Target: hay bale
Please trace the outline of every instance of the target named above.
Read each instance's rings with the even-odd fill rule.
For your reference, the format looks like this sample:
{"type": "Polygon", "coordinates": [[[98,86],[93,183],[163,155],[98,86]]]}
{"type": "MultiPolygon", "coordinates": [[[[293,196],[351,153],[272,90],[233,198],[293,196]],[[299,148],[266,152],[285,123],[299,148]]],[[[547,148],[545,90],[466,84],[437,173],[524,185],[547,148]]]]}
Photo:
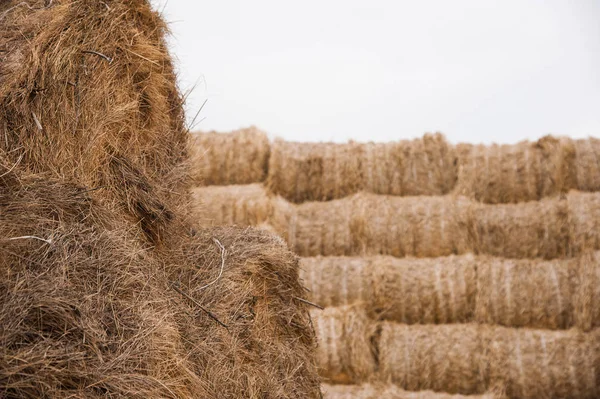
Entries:
{"type": "Polygon", "coordinates": [[[600,338],[597,333],[585,334],[577,330],[561,331],[553,331],[525,329],[497,328],[491,329],[490,364],[490,384],[505,387],[508,398],[554,398],[590,399],[599,397],[600,393],[600,368],[600,338]]]}
{"type": "Polygon", "coordinates": [[[187,201],[185,171],[188,135],[185,128],[181,97],[176,86],[176,78],[164,38],[167,26],[146,0],[99,2],[63,1],[26,3],[10,0],[0,4],[2,19],[0,30],[0,134],[2,138],[0,148],[8,154],[11,163],[33,172],[71,180],[88,189],[92,197],[117,210],[142,230],[155,245],[161,242],[176,213],[187,201]]]}
{"type": "Polygon", "coordinates": [[[556,329],[566,329],[574,326],[578,313],[574,307],[575,297],[580,289],[574,280],[577,274],[577,268],[578,260],[555,260],[551,261],[529,260],[512,260],[488,257],[479,260],[477,267],[477,294],[475,316],[476,321],[480,323],[495,324],[513,327],[526,327],[556,329]]]}
{"type": "Polygon", "coordinates": [[[550,259],[569,255],[570,231],[567,201],[562,199],[544,199],[540,201],[515,204],[485,205],[473,206],[474,219],[473,224],[473,240],[476,253],[515,258],[531,258],[540,257],[550,259]]]}
{"type": "Polygon", "coordinates": [[[376,367],[374,349],[371,339],[375,333],[375,324],[369,321],[364,310],[355,306],[347,307],[334,307],[323,310],[312,310],[311,315],[318,342],[317,359],[320,375],[329,382],[338,383],[355,383],[364,381],[374,373],[376,367]]]}
{"type": "Polygon", "coordinates": [[[503,395],[494,393],[489,393],[481,395],[468,395],[452,394],[429,391],[419,391],[413,392],[409,391],[405,391],[393,385],[374,385],[370,384],[358,385],[333,385],[323,384],[323,399],[500,399],[504,397],[503,395]]]}
{"type": "Polygon", "coordinates": [[[574,284],[576,288],[574,294],[573,304],[575,316],[575,325],[584,331],[591,331],[593,328],[600,327],[600,252],[588,252],[578,258],[576,266],[577,270],[574,284]]]}
{"type": "Polygon", "coordinates": [[[488,351],[489,343],[484,328],[476,325],[449,324],[432,326],[424,325],[406,325],[383,322],[379,342],[379,379],[386,382],[392,382],[404,389],[412,391],[429,390],[465,394],[483,394],[488,387],[488,351]]]}
{"type": "Polygon", "coordinates": [[[413,140],[381,144],[369,143],[364,144],[351,142],[343,144],[325,143],[295,143],[278,140],[273,144],[269,167],[268,186],[271,191],[295,203],[310,201],[323,201],[342,198],[362,190],[377,194],[396,195],[440,195],[448,193],[453,187],[456,179],[455,156],[452,148],[440,133],[431,135],[427,134],[422,138],[413,140]]]}
{"type": "Polygon", "coordinates": [[[568,191],[576,185],[573,166],[575,157],[575,148],[570,140],[547,136],[534,143],[526,141],[511,145],[460,145],[458,151],[458,176],[455,193],[469,197],[481,202],[493,204],[510,203],[538,200],[544,197],[568,191]]]}
{"type": "Polygon", "coordinates": [[[586,139],[574,140],[575,155],[575,172],[577,180],[577,184],[576,186],[578,190],[591,192],[596,191],[600,191],[600,139],[592,137],[586,139]]]}
{"type": "Polygon", "coordinates": [[[270,144],[267,135],[255,127],[251,127],[227,133],[207,132],[198,132],[193,135],[191,141],[191,176],[195,185],[228,185],[233,184],[237,185],[261,182],[266,178],[270,151],[270,144]]]}
{"type": "Polygon", "coordinates": [[[568,194],[568,208],[570,233],[569,250],[569,255],[577,255],[588,250],[600,249],[600,193],[582,193],[573,191],[568,194]]]}

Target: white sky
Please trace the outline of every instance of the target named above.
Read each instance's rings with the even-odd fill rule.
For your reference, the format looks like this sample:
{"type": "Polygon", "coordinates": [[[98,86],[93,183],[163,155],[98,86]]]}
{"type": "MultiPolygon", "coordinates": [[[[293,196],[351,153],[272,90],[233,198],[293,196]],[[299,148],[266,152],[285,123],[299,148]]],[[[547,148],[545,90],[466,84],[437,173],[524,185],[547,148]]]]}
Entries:
{"type": "Polygon", "coordinates": [[[169,22],[174,36],[171,40],[172,51],[177,58],[181,89],[197,86],[188,99],[187,112],[190,120],[207,98],[196,129],[226,131],[254,124],[272,135],[299,141],[385,141],[422,136],[424,132],[441,131],[453,142],[516,142],[523,139],[535,139],[550,133],[575,137],[600,136],[600,1],[596,0],[506,0],[502,1],[458,0],[393,1],[315,0],[292,1],[278,0],[222,0],[218,1],[152,0],[169,22]]]}

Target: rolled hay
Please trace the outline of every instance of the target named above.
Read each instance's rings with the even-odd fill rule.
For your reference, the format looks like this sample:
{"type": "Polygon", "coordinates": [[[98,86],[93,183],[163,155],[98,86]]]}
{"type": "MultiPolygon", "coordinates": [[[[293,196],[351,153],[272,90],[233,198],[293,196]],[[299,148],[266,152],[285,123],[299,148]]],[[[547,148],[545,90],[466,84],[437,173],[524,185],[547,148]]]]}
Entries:
{"type": "Polygon", "coordinates": [[[322,310],[311,310],[311,316],[318,342],[317,355],[317,361],[320,375],[328,382],[345,384],[363,382],[373,375],[376,366],[374,348],[372,341],[377,326],[369,320],[364,310],[358,306],[348,306],[346,307],[333,307],[322,310]]]}
{"type": "Polygon", "coordinates": [[[419,391],[413,392],[409,391],[405,391],[393,385],[374,385],[370,384],[358,385],[334,385],[324,384],[322,388],[324,399],[501,399],[505,397],[501,394],[491,393],[480,395],[468,395],[452,394],[429,391],[419,391]]]}
{"type": "Polygon", "coordinates": [[[485,332],[486,327],[471,324],[419,325],[407,325],[383,322],[378,342],[379,356],[379,379],[385,382],[391,382],[408,391],[430,390],[458,394],[483,394],[489,386],[488,366],[488,354],[489,342],[485,332]]]}
{"type": "Polygon", "coordinates": [[[569,211],[566,199],[546,199],[518,204],[481,205],[472,207],[474,218],[472,231],[475,253],[514,258],[534,258],[539,257],[548,259],[566,256],[570,254],[570,234],[569,211]]]}
{"type": "Polygon", "coordinates": [[[271,191],[295,203],[310,201],[323,201],[341,198],[362,191],[390,195],[440,195],[448,193],[453,187],[456,179],[455,156],[453,149],[441,134],[425,134],[419,139],[382,144],[376,143],[359,143],[351,142],[343,144],[327,143],[297,143],[278,140],[273,144],[269,165],[268,186],[271,191]]]}
{"type": "Polygon", "coordinates": [[[490,381],[492,385],[505,387],[508,398],[532,399],[537,398],[559,398],[586,399],[597,398],[600,394],[600,367],[600,337],[597,332],[585,334],[577,330],[555,331],[524,329],[515,329],[498,327],[491,330],[490,363],[490,381]]]}
{"type": "Polygon", "coordinates": [[[208,132],[198,132],[193,135],[191,141],[191,176],[195,185],[238,185],[262,182],[266,177],[270,151],[270,144],[267,135],[255,127],[250,127],[228,133],[208,132]]]}
{"type": "Polygon", "coordinates": [[[475,318],[478,323],[496,324],[513,327],[527,327],[553,329],[566,329],[574,326],[579,312],[574,307],[580,286],[576,281],[578,274],[578,259],[545,261],[535,260],[515,260],[487,257],[481,259],[477,266],[477,292],[475,318]]]}
{"type": "Polygon", "coordinates": [[[50,178],[19,173],[0,158],[0,326],[0,391],[6,397],[81,397],[182,398],[246,397],[319,398],[319,381],[314,356],[314,336],[306,305],[300,301],[304,292],[298,280],[297,259],[279,238],[255,229],[230,229],[198,230],[194,237],[180,232],[178,247],[158,253],[144,247],[128,224],[114,218],[114,214],[95,201],[84,188],[50,178]]]}
{"type": "Polygon", "coordinates": [[[600,193],[584,193],[572,191],[567,195],[568,203],[568,207],[570,234],[570,246],[569,251],[571,255],[576,255],[591,250],[600,249],[600,193]]]}
{"type": "Polygon", "coordinates": [[[600,327],[600,252],[597,251],[593,252],[588,252],[579,257],[576,264],[577,270],[575,281],[575,290],[574,301],[575,325],[584,331],[591,331],[593,328],[600,327]]]}
{"type": "Polygon", "coordinates": [[[575,162],[575,149],[571,140],[554,138],[549,135],[533,143],[526,141],[511,145],[459,145],[458,151],[458,178],[454,193],[469,197],[481,202],[493,204],[522,202],[538,200],[544,197],[568,191],[577,184],[573,166],[575,162]]]}
{"type": "Polygon", "coordinates": [[[586,139],[574,140],[575,155],[575,172],[577,180],[577,190],[592,192],[595,191],[600,191],[600,139],[591,137],[586,139]]]}
{"type": "Polygon", "coordinates": [[[186,205],[186,164],[188,134],[185,128],[181,97],[176,86],[176,80],[165,40],[166,25],[146,0],[98,2],[64,1],[26,3],[10,0],[0,4],[2,19],[0,31],[0,133],[3,137],[0,148],[8,154],[10,162],[32,172],[71,180],[88,189],[92,197],[119,211],[143,231],[155,245],[167,236],[166,229],[172,224],[178,209],[186,205]]]}

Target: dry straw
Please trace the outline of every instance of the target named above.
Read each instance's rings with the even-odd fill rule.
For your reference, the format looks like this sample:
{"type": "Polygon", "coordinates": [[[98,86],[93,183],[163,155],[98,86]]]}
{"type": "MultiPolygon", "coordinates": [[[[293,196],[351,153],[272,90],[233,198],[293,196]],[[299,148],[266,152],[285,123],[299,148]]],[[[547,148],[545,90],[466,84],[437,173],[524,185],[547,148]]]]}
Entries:
{"type": "Polygon", "coordinates": [[[448,193],[455,184],[456,175],[454,151],[441,134],[427,134],[422,138],[413,140],[381,144],[368,143],[364,144],[351,142],[343,144],[325,143],[295,143],[278,140],[273,144],[269,168],[268,184],[271,190],[292,202],[319,201],[342,198],[362,190],[378,194],[403,195],[439,195],[448,193]]]}
{"type": "Polygon", "coordinates": [[[501,399],[505,397],[500,394],[489,393],[481,395],[468,395],[452,394],[429,391],[419,391],[413,392],[403,390],[393,385],[373,385],[369,384],[359,385],[333,385],[323,384],[323,395],[324,399],[501,399]]]}
{"type": "Polygon", "coordinates": [[[270,144],[267,134],[253,127],[227,133],[218,133],[213,131],[206,133],[200,132],[193,135],[191,147],[191,174],[194,183],[198,185],[214,185],[249,184],[263,181],[266,177],[270,151],[270,144]]]}
{"type": "Polygon", "coordinates": [[[369,321],[365,312],[359,307],[331,307],[324,310],[312,309],[311,314],[318,342],[317,359],[321,376],[327,381],[337,383],[357,383],[365,380],[374,373],[376,365],[372,339],[375,332],[375,325],[369,321]]]}
{"type": "Polygon", "coordinates": [[[166,25],[145,0],[100,2],[54,1],[28,3],[10,0],[2,3],[0,33],[0,145],[12,162],[30,171],[73,180],[90,191],[92,197],[118,209],[145,232],[155,245],[161,242],[174,218],[174,211],[186,202],[184,163],[188,136],[184,124],[184,116],[172,64],[164,38],[166,25]]]}
{"type": "Polygon", "coordinates": [[[575,159],[575,172],[577,180],[577,188],[582,191],[600,191],[600,139],[591,137],[590,138],[577,140],[574,141],[574,146],[576,154],[575,159]]]}

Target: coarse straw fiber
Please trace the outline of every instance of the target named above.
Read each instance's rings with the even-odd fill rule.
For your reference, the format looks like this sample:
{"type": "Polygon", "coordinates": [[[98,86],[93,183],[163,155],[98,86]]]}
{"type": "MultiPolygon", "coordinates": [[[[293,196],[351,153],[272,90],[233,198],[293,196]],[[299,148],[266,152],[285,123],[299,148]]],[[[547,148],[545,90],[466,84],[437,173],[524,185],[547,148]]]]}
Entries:
{"type": "Polygon", "coordinates": [[[0,395],[9,398],[69,397],[184,398],[238,397],[243,398],[319,398],[319,381],[314,357],[315,341],[307,307],[301,300],[304,291],[298,280],[298,260],[279,238],[255,229],[200,229],[192,236],[180,231],[178,247],[158,253],[141,244],[137,232],[92,198],[85,188],[46,176],[19,172],[0,155],[0,341],[0,395]]]}
{"type": "Polygon", "coordinates": [[[492,385],[503,386],[509,398],[529,399],[550,398],[588,399],[600,397],[600,336],[597,330],[587,334],[577,330],[553,331],[526,329],[514,329],[498,327],[490,330],[491,337],[490,360],[490,378],[492,385]]]}
{"type": "Polygon", "coordinates": [[[577,179],[577,189],[581,191],[586,191],[590,192],[595,191],[600,191],[600,139],[598,138],[590,137],[586,139],[573,140],[576,154],[575,159],[575,172],[577,179]]]}
{"type": "Polygon", "coordinates": [[[489,342],[487,336],[483,333],[488,327],[483,326],[464,324],[420,325],[408,325],[383,322],[381,329],[381,335],[379,339],[379,378],[383,381],[393,383],[404,389],[411,391],[428,390],[465,394],[482,394],[489,388],[488,367],[488,354],[489,342]]]}
{"type": "Polygon", "coordinates": [[[375,385],[371,384],[357,385],[334,385],[324,384],[322,388],[324,399],[504,399],[504,395],[497,393],[488,393],[481,395],[470,395],[450,394],[441,392],[427,391],[426,390],[413,392],[403,390],[394,385],[375,385]]]}
{"type": "Polygon", "coordinates": [[[186,166],[188,135],[185,125],[182,99],[176,86],[176,78],[165,40],[166,25],[146,0],[114,0],[102,2],[65,0],[24,2],[10,0],[0,3],[0,148],[6,152],[10,162],[34,173],[41,173],[73,181],[89,190],[92,197],[119,211],[143,231],[154,245],[161,243],[180,208],[187,204],[186,166]]]}
{"type": "Polygon", "coordinates": [[[342,144],[328,143],[300,143],[277,140],[272,145],[267,184],[272,191],[295,203],[338,199],[362,191],[379,194],[400,195],[440,195],[448,193],[454,186],[456,178],[455,156],[453,150],[442,135],[438,133],[425,135],[418,139],[381,144],[375,143],[359,143],[351,142],[342,144]]]}
{"type": "Polygon", "coordinates": [[[270,143],[266,134],[255,127],[251,127],[227,133],[209,132],[199,132],[192,135],[191,154],[191,176],[195,185],[213,185],[248,184],[262,182],[266,177],[270,151],[270,143]]]}
{"type": "Polygon", "coordinates": [[[588,249],[600,249],[600,192],[587,193],[571,191],[568,196],[568,209],[570,234],[569,251],[569,255],[575,255],[583,252],[588,249]]]}
{"type": "Polygon", "coordinates": [[[457,146],[458,160],[458,176],[455,193],[469,197],[481,202],[494,204],[501,203],[512,203],[538,200],[544,197],[562,193],[577,187],[577,183],[574,165],[576,152],[572,141],[566,138],[556,138],[547,135],[536,142],[525,141],[512,145],[477,145],[461,144],[457,146]]]}
{"type": "Polygon", "coordinates": [[[308,299],[321,306],[342,306],[362,303],[371,318],[411,324],[433,324],[474,322],[512,327],[527,327],[551,329],[567,329],[575,326],[587,331],[600,325],[600,252],[591,252],[574,259],[549,260],[507,259],[484,256],[465,255],[435,258],[397,258],[381,256],[369,257],[324,257],[300,258],[300,277],[309,291],[308,299]]]}
{"type": "Polygon", "coordinates": [[[347,307],[333,307],[322,310],[314,309],[310,311],[318,343],[317,354],[317,361],[320,375],[328,382],[345,384],[362,382],[372,376],[376,368],[374,348],[372,339],[375,334],[376,324],[370,321],[365,312],[360,306],[349,306],[347,307]]]}

